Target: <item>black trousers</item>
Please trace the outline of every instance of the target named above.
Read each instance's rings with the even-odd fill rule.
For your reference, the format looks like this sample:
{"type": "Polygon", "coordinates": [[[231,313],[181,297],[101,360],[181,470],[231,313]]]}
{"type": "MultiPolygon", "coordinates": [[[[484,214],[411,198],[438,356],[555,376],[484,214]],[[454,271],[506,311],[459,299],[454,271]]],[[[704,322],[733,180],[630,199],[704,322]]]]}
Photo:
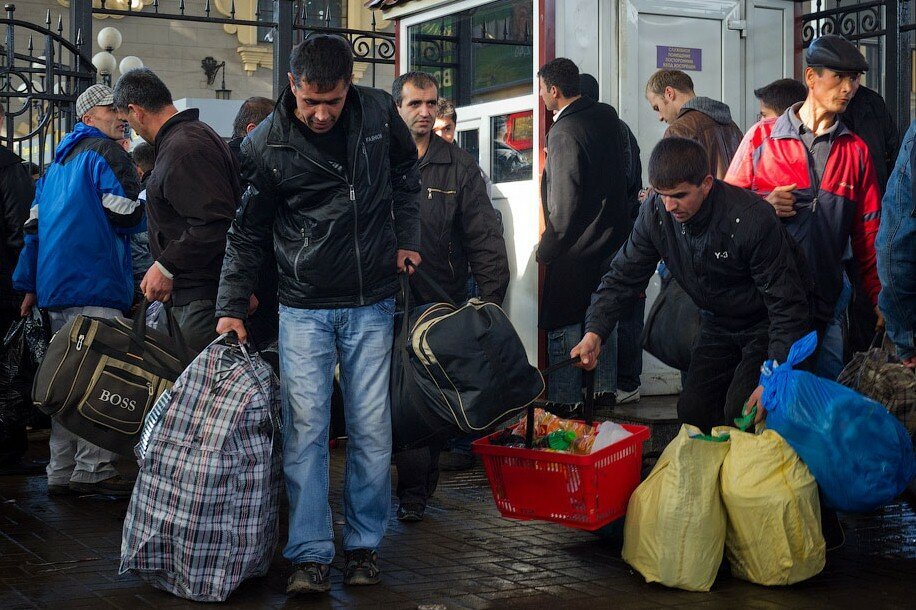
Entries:
{"type": "Polygon", "coordinates": [[[435,491],[439,477],[439,458],[442,448],[442,442],[437,442],[430,446],[400,451],[394,454],[393,461],[397,470],[397,481],[396,492],[400,505],[410,505],[425,508],[428,499],[435,491]]]}
{"type": "MultiPolygon", "coordinates": [[[[683,388],[677,404],[678,417],[681,422],[696,426],[705,432],[709,432],[714,426],[733,425],[733,420],[741,415],[745,404],[750,395],[759,384],[760,366],[768,357],[769,333],[769,321],[765,320],[743,331],[731,331],[723,328],[710,318],[704,318],[701,323],[699,335],[688,370],[683,377],[683,388]]],[[[814,353],[796,368],[814,372],[827,324],[823,321],[815,321],[810,327],[817,332],[818,345],[814,353]]]]}
{"type": "Polygon", "coordinates": [[[715,426],[731,424],[733,419],[741,415],[745,403],[758,384],[761,363],[767,359],[769,339],[768,320],[763,321],[744,331],[732,331],[724,329],[709,318],[704,318],[701,323],[699,335],[684,382],[677,406],[678,417],[681,422],[696,426],[707,433],[715,426]]]}

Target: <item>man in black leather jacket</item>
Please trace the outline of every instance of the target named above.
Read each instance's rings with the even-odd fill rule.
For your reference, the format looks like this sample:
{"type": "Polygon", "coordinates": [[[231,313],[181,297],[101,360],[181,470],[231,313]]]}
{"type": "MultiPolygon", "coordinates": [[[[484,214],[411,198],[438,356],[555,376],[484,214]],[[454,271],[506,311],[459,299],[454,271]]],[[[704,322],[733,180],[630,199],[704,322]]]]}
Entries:
{"type": "Polygon", "coordinates": [[[694,140],[674,137],[661,140],[649,160],[649,180],[656,192],[643,205],[631,235],[616,256],[593,297],[585,322],[586,335],[570,354],[581,357],[583,368],[593,369],[603,341],[628,305],[645,289],[659,259],[664,260],[676,280],[703,313],[699,335],[678,403],[678,419],[707,431],[740,415],[746,400],[749,408],[758,405],[762,387],[758,386],[759,367],[766,358],[784,362],[792,343],[811,330],[806,267],[802,254],[773,211],[755,194],[712,178],[704,148],[694,140]]]}
{"type": "MultiPolygon", "coordinates": [[[[508,287],[510,276],[505,244],[497,215],[490,201],[478,165],[471,155],[433,133],[438,103],[438,85],[431,75],[421,72],[408,72],[396,78],[391,90],[399,112],[409,129],[417,148],[422,189],[418,201],[421,224],[421,246],[425,275],[447,292],[453,302],[460,304],[468,299],[468,272],[469,264],[480,291],[480,299],[501,305],[508,287]]],[[[400,451],[394,455],[398,473],[397,494],[399,501],[398,520],[411,522],[422,520],[428,498],[434,491],[438,480],[440,445],[437,441],[430,446],[400,451]]],[[[422,276],[411,281],[412,298],[417,305],[437,302],[441,300],[422,276]]]]}
{"type": "Polygon", "coordinates": [[[419,190],[416,148],[388,93],[351,84],[353,63],[351,47],[341,37],[316,34],[297,46],[290,55],[290,87],[281,94],[274,112],[247,136],[241,147],[242,179],[248,183],[241,207],[229,232],[217,303],[218,332],[235,331],[241,340],[247,339],[243,322],[266,250],[274,248],[279,272],[281,389],[285,415],[283,461],[290,508],[289,538],[284,554],[295,566],[286,590],[290,593],[329,591],[329,568],[336,552],[328,495],[328,446],[331,390],[335,367],[339,362],[348,434],[343,541],[345,555],[344,584],[363,585],[379,583],[378,549],[387,523],[390,500],[391,433],[389,383],[395,297],[399,286],[398,271],[406,272],[405,259],[419,265],[420,228],[416,197],[419,190]]]}

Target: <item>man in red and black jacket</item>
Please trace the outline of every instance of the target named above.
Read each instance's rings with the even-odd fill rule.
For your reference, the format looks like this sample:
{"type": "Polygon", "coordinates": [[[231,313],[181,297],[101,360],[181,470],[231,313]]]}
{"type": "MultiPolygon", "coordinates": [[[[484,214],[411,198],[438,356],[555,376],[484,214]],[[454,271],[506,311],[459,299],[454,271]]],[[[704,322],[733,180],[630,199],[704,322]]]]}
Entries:
{"type": "Polygon", "coordinates": [[[806,100],[792,106],[775,121],[762,121],[753,126],[745,136],[728,170],[724,181],[757,192],[770,203],[804,253],[814,281],[813,302],[815,325],[821,332],[832,319],[843,281],[843,256],[850,239],[865,291],[875,307],[880,287],[876,266],[875,238],[879,227],[881,201],[875,170],[866,144],[837,119],[857,91],[861,74],[868,70],[868,64],[854,45],[833,35],[819,37],[807,50],[805,77],[808,93],[806,100]]]}

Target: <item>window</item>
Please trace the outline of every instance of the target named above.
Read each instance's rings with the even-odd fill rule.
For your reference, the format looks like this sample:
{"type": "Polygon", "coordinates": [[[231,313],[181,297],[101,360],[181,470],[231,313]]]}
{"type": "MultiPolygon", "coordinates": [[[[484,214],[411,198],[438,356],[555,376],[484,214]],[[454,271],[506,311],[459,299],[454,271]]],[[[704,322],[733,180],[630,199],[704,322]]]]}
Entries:
{"type": "Polygon", "coordinates": [[[490,176],[494,183],[520,181],[532,179],[533,163],[533,113],[530,109],[526,111],[492,117],[492,144],[490,176]]]}
{"type": "Polygon", "coordinates": [[[471,129],[469,130],[459,131],[457,135],[457,142],[458,146],[470,154],[479,165],[480,161],[479,140],[479,129],[471,129]]]}
{"type": "Polygon", "coordinates": [[[440,84],[440,95],[461,106],[513,97],[530,93],[533,85],[532,64],[533,53],[532,32],[533,6],[531,0],[503,0],[408,27],[409,70],[429,72],[436,76],[440,84]]]}

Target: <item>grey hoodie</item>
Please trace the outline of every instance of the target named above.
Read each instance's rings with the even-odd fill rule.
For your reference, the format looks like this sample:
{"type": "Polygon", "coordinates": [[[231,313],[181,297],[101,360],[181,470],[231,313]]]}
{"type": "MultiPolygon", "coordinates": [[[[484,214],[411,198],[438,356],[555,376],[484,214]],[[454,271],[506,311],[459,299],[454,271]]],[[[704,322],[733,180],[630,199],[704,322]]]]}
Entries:
{"type": "Polygon", "coordinates": [[[685,103],[679,113],[679,116],[690,110],[696,110],[707,115],[719,124],[726,125],[732,123],[732,118],[729,106],[722,102],[706,97],[697,96],[685,103]]]}

